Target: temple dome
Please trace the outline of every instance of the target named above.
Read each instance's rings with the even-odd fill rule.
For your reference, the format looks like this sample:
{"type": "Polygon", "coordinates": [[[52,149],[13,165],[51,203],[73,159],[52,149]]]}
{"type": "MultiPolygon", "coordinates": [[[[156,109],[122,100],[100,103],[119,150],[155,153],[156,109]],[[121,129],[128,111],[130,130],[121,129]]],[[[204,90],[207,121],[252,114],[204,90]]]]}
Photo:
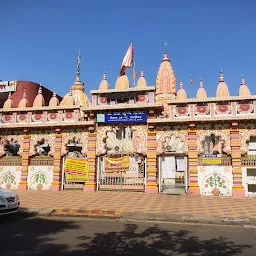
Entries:
{"type": "Polygon", "coordinates": [[[126,74],[123,75],[118,77],[116,81],[115,88],[116,89],[120,89],[120,90],[124,89],[128,89],[129,87],[129,80],[126,74]]]}
{"type": "Polygon", "coordinates": [[[33,105],[33,107],[41,107],[45,106],[45,102],[44,98],[42,94],[42,90],[41,85],[38,90],[38,93],[34,100],[33,105]]]}
{"type": "Polygon", "coordinates": [[[84,93],[84,84],[80,81],[80,77],[78,75],[75,82],[71,88],[71,91],[65,95],[63,99],[60,104],[60,106],[68,106],[77,105],[83,107],[87,107],[91,104],[87,94],[84,93]],[[73,102],[71,99],[71,96],[73,98],[73,102]]]}
{"type": "Polygon", "coordinates": [[[241,85],[239,89],[239,96],[242,97],[250,96],[251,95],[250,91],[245,82],[244,77],[245,76],[242,76],[241,83],[241,85]]]}
{"type": "Polygon", "coordinates": [[[28,101],[26,97],[26,89],[24,89],[23,97],[20,101],[18,105],[18,108],[26,108],[28,105],[28,101]]]}
{"type": "Polygon", "coordinates": [[[53,95],[49,102],[49,106],[52,107],[58,106],[59,104],[59,99],[57,98],[55,90],[54,89],[53,95]]]}
{"type": "Polygon", "coordinates": [[[199,88],[197,92],[196,98],[199,99],[205,99],[207,98],[207,94],[205,88],[203,86],[203,82],[201,78],[199,88]]]}
{"type": "Polygon", "coordinates": [[[72,92],[72,90],[70,90],[70,92],[66,94],[60,104],[60,106],[73,106],[75,103],[72,92]]]}
{"type": "Polygon", "coordinates": [[[165,52],[159,68],[156,80],[156,101],[159,102],[165,102],[171,99],[175,99],[176,95],[176,80],[174,72],[172,66],[168,57],[165,48],[165,52]]]}
{"type": "Polygon", "coordinates": [[[228,87],[224,81],[224,76],[222,70],[220,73],[220,78],[219,83],[216,94],[216,97],[221,98],[225,97],[229,97],[229,91],[228,87]]]}
{"type": "Polygon", "coordinates": [[[8,96],[8,98],[5,102],[3,106],[3,109],[8,109],[13,107],[13,101],[11,97],[11,91],[8,96]]]}
{"type": "Polygon", "coordinates": [[[99,88],[99,90],[108,90],[109,88],[109,87],[106,77],[106,73],[104,72],[102,81],[101,82],[99,88]]]}
{"type": "Polygon", "coordinates": [[[144,72],[145,71],[141,70],[141,74],[139,80],[138,78],[137,87],[142,88],[143,88],[147,87],[147,83],[145,77],[144,76],[144,72]]]}
{"type": "Polygon", "coordinates": [[[187,99],[187,95],[185,90],[184,87],[182,80],[180,82],[180,87],[177,93],[177,100],[183,100],[187,99]]]}

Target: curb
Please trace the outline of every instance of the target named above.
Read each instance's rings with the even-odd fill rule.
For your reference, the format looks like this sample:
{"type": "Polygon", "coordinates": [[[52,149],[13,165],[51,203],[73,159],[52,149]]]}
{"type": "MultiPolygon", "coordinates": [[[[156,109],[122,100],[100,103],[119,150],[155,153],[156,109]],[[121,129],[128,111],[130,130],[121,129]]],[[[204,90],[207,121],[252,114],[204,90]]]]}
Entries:
{"type": "Polygon", "coordinates": [[[153,213],[122,211],[109,210],[97,209],[70,209],[66,208],[62,209],[58,209],[46,208],[42,209],[36,208],[20,208],[19,212],[23,214],[29,214],[34,216],[57,217],[72,217],[93,218],[114,219],[118,220],[133,221],[156,221],[167,222],[203,224],[228,225],[235,225],[239,226],[250,225],[256,225],[256,218],[245,218],[223,217],[194,216],[184,215],[171,214],[153,213]]]}
{"type": "Polygon", "coordinates": [[[49,215],[52,216],[56,216],[75,217],[88,217],[105,218],[109,218],[118,219],[122,218],[123,214],[123,211],[106,210],[98,209],[80,209],[76,210],[72,209],[56,209],[49,215]]]}

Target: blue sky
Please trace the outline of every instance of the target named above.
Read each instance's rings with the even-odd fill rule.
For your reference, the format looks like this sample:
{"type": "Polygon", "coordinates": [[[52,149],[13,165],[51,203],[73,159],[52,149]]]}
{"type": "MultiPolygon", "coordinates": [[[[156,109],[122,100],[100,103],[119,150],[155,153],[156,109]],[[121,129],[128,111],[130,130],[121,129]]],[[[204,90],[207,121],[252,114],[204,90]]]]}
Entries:
{"type": "MultiPolygon", "coordinates": [[[[221,0],[210,1],[188,0],[144,1],[136,0],[122,1],[114,0],[110,1],[84,0],[61,1],[55,0],[34,1],[30,0],[16,1],[0,1],[1,14],[0,25],[1,36],[0,45],[0,80],[20,80],[23,68],[23,79],[41,83],[51,89],[55,88],[58,94],[63,95],[68,92],[75,79],[77,53],[80,48],[81,54],[81,79],[85,84],[86,92],[98,88],[105,69],[109,83],[113,89],[122,60],[130,43],[133,42],[137,74],[142,67],[145,73],[145,77],[149,85],[155,85],[156,76],[163,53],[163,41],[168,43],[167,50],[178,82],[182,78],[189,97],[195,97],[201,75],[209,97],[215,95],[218,82],[220,69],[223,69],[225,80],[229,87],[231,95],[237,95],[242,74],[244,74],[246,82],[252,93],[256,95],[256,2],[252,0],[221,0]],[[192,75],[195,83],[191,86],[188,79],[192,75]]],[[[127,74],[132,82],[130,69],[127,74]]]]}

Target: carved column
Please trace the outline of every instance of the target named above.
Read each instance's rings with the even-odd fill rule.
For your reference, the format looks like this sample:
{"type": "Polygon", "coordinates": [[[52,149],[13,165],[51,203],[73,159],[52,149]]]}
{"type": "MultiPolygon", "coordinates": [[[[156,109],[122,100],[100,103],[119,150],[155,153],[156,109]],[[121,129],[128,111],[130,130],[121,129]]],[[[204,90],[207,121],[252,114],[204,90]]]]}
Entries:
{"type": "Polygon", "coordinates": [[[88,181],[85,186],[84,191],[95,191],[96,189],[97,175],[96,160],[96,140],[97,132],[96,132],[94,127],[90,127],[89,129],[88,138],[88,143],[87,150],[88,154],[87,154],[89,166],[89,177],[88,181]]]}
{"type": "Polygon", "coordinates": [[[30,145],[30,134],[28,130],[26,129],[24,129],[23,142],[22,163],[21,176],[21,179],[18,188],[20,190],[27,190],[28,188],[27,178],[28,174],[29,157],[30,145]]]}
{"type": "Polygon", "coordinates": [[[55,137],[55,143],[54,160],[53,179],[53,181],[51,185],[51,190],[56,191],[57,191],[61,190],[61,186],[62,176],[61,178],[62,172],[62,159],[61,155],[62,139],[61,129],[56,129],[55,132],[56,132],[55,137]]]}
{"type": "Polygon", "coordinates": [[[198,171],[197,167],[198,163],[197,144],[197,135],[195,127],[195,124],[190,124],[188,131],[188,166],[189,186],[188,193],[191,194],[195,195],[199,195],[200,193],[198,182],[198,171]]]}
{"type": "Polygon", "coordinates": [[[242,184],[242,176],[241,157],[241,143],[239,130],[238,123],[232,123],[232,126],[230,130],[230,136],[231,152],[232,162],[233,182],[233,189],[232,191],[233,197],[245,197],[245,190],[242,184]]]}
{"type": "Polygon", "coordinates": [[[157,148],[156,132],[155,127],[150,125],[148,128],[147,141],[147,164],[146,181],[146,185],[145,192],[150,193],[158,193],[157,176],[157,153],[156,146],[157,148]]]}

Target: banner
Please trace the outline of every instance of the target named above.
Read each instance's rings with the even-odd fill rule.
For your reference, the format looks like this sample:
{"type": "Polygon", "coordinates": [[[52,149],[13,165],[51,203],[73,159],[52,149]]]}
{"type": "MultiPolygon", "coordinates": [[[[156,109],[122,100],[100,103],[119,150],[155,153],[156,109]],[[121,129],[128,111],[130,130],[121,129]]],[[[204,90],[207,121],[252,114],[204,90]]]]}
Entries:
{"type": "Polygon", "coordinates": [[[97,114],[97,123],[128,123],[137,122],[139,123],[143,122],[147,122],[147,113],[144,111],[138,112],[140,111],[134,111],[130,112],[121,112],[102,114],[97,114]]]}
{"type": "Polygon", "coordinates": [[[206,154],[204,155],[203,156],[202,161],[202,165],[205,166],[221,166],[222,164],[222,159],[221,154],[206,154]]]}
{"type": "Polygon", "coordinates": [[[67,158],[65,162],[64,169],[66,180],[68,182],[85,182],[88,180],[89,174],[89,169],[88,160],[84,159],[81,159],[67,158]]]}
{"type": "Polygon", "coordinates": [[[104,159],[105,163],[105,172],[125,172],[129,170],[129,166],[130,164],[129,160],[129,156],[122,156],[124,157],[114,158],[109,158],[105,157],[104,159]]]}
{"type": "Polygon", "coordinates": [[[17,81],[0,81],[0,93],[12,92],[16,91],[16,87],[17,81]]]}

